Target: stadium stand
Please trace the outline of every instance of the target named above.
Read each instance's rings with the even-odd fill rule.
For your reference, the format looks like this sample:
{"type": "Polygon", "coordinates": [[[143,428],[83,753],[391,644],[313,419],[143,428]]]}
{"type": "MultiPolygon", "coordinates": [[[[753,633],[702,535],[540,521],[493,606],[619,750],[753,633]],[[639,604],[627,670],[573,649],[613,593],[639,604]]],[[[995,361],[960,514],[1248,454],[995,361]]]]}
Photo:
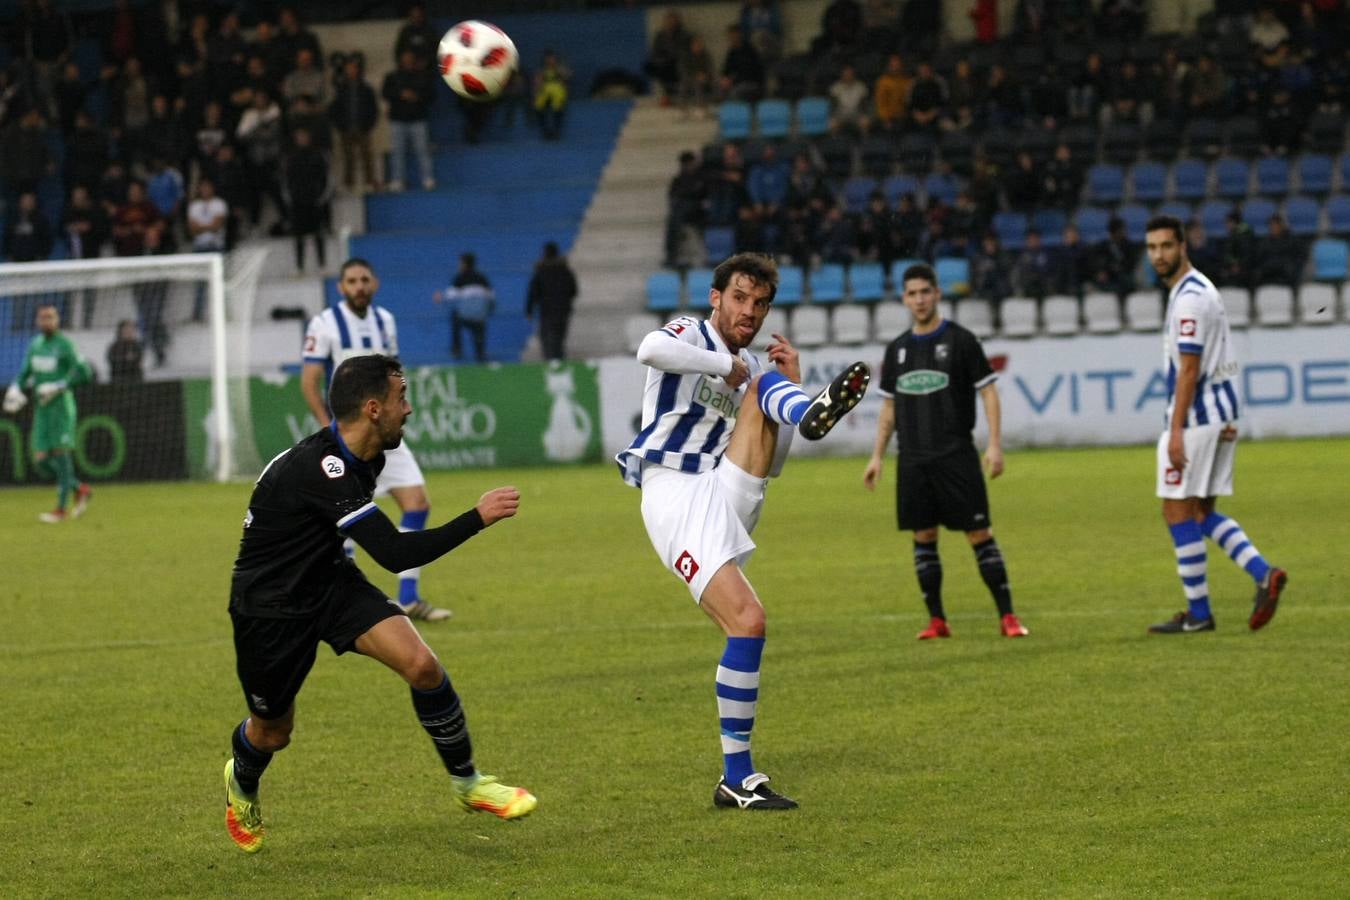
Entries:
{"type": "Polygon", "coordinates": [[[1000,332],[1004,337],[1015,338],[1024,338],[1033,336],[1038,331],[1038,305],[1034,299],[1025,297],[1009,297],[1002,301],[999,308],[1000,332]]]}
{"type": "Polygon", "coordinates": [[[870,328],[868,308],[855,304],[845,304],[834,308],[831,322],[834,342],[838,344],[853,345],[865,343],[870,339],[870,328]]]}
{"type": "Polygon", "coordinates": [[[1254,295],[1255,317],[1256,323],[1262,326],[1285,326],[1292,325],[1294,321],[1294,298],[1292,289],[1284,285],[1263,285],[1258,287],[1254,295]]]}

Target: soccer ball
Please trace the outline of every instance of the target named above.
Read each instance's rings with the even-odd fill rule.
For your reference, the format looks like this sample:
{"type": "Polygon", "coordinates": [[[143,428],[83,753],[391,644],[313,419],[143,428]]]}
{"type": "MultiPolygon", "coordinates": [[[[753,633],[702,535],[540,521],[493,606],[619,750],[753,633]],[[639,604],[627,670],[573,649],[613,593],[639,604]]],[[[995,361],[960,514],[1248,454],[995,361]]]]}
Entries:
{"type": "Polygon", "coordinates": [[[454,92],[471,101],[485,102],[498,98],[518,65],[518,52],[512,40],[500,29],[486,22],[470,20],[455,25],[446,32],[437,48],[440,74],[454,92]]]}

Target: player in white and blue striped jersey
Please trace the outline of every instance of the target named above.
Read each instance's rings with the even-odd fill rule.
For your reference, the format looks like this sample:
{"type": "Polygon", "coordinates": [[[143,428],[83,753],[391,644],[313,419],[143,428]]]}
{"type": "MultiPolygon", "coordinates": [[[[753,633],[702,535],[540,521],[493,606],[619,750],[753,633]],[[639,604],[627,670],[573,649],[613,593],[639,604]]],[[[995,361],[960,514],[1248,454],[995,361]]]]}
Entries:
{"type": "Polygon", "coordinates": [[[1164,327],[1164,362],[1167,368],[1168,400],[1165,427],[1157,446],[1157,495],[1163,500],[1163,516],[1170,530],[1188,608],[1167,621],[1150,626],[1150,633],[1176,634],[1212,631],[1216,627],[1209,603],[1204,537],[1209,537],[1256,581],[1256,593],[1248,624],[1253,631],[1262,628],[1273,616],[1288,578],[1286,571],[1268,564],[1234,520],[1217,512],[1216,499],[1233,493],[1233,471],[1240,406],[1229,330],[1222,299],[1212,282],[1189,263],[1181,222],[1173,216],[1157,216],[1147,224],[1146,249],[1160,280],[1170,289],[1164,327]]]}
{"type": "Polygon", "coordinates": [[[763,324],[777,289],[778,271],[771,257],[746,253],[730,257],[715,269],[709,297],[712,313],[707,320],[681,316],[645,337],[636,358],[648,367],[641,432],[616,459],[626,483],[642,488],[641,511],[650,540],[665,565],[686,583],[696,602],[724,631],[727,641],[717,670],[716,687],[723,755],[723,774],[713,794],[716,806],[744,809],[792,809],[798,804],[767,787],[768,777],[753,768],[750,752],[764,643],[765,614],[759,598],[741,570],[756,546],[750,537],[761,513],[768,478],[779,473],[793,432],[779,427],[792,426],[807,439],[820,439],[861,399],[871,375],[863,362],[852,364],[813,399],[801,391],[799,355],[787,339],[775,333],[767,351],[769,370],[748,349],[763,324]]]}
{"type": "MultiPolygon", "coordinates": [[[[373,303],[379,283],[369,262],[355,257],[342,263],[337,286],[344,300],[323,310],[309,321],[304,343],[301,391],[311,412],[322,427],[331,422],[325,388],[337,366],[351,357],[375,354],[398,356],[397,324],[392,313],[373,303]]],[[[430,507],[423,474],[406,442],[387,453],[385,467],[377,484],[377,497],[389,493],[401,508],[400,528],[405,531],[419,531],[426,528],[430,507]]],[[[398,604],[411,618],[429,621],[450,619],[451,611],[425,602],[420,594],[420,568],[399,572],[398,604]]]]}

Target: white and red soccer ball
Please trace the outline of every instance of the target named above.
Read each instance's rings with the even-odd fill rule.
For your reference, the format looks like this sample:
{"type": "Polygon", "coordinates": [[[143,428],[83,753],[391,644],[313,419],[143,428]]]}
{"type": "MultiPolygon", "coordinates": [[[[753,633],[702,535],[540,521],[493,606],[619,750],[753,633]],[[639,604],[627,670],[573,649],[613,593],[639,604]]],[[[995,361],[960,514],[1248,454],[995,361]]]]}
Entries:
{"type": "Polygon", "coordinates": [[[502,92],[518,65],[518,52],[512,40],[500,29],[490,23],[474,20],[468,20],[455,25],[448,30],[440,41],[437,58],[441,76],[454,92],[471,101],[485,102],[496,99],[502,92]]]}

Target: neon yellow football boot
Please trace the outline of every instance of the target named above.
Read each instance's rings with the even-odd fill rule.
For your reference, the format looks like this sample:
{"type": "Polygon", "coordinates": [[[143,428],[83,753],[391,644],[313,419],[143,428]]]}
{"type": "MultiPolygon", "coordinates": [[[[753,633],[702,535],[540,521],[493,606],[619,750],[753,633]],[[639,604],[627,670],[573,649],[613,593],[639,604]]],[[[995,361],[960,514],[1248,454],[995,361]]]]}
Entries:
{"type": "Polygon", "coordinates": [[[500,784],[495,776],[482,775],[472,788],[466,791],[454,790],[453,795],[459,806],[467,812],[486,811],[505,819],[512,819],[525,816],[537,807],[537,798],[524,788],[500,784]]]}
{"type": "Polygon", "coordinates": [[[240,787],[233,774],[233,757],[227,761],[224,770],[224,776],[226,791],[226,825],[230,838],[245,852],[254,853],[262,848],[265,834],[259,799],[256,792],[251,795],[244,792],[240,787]]]}

